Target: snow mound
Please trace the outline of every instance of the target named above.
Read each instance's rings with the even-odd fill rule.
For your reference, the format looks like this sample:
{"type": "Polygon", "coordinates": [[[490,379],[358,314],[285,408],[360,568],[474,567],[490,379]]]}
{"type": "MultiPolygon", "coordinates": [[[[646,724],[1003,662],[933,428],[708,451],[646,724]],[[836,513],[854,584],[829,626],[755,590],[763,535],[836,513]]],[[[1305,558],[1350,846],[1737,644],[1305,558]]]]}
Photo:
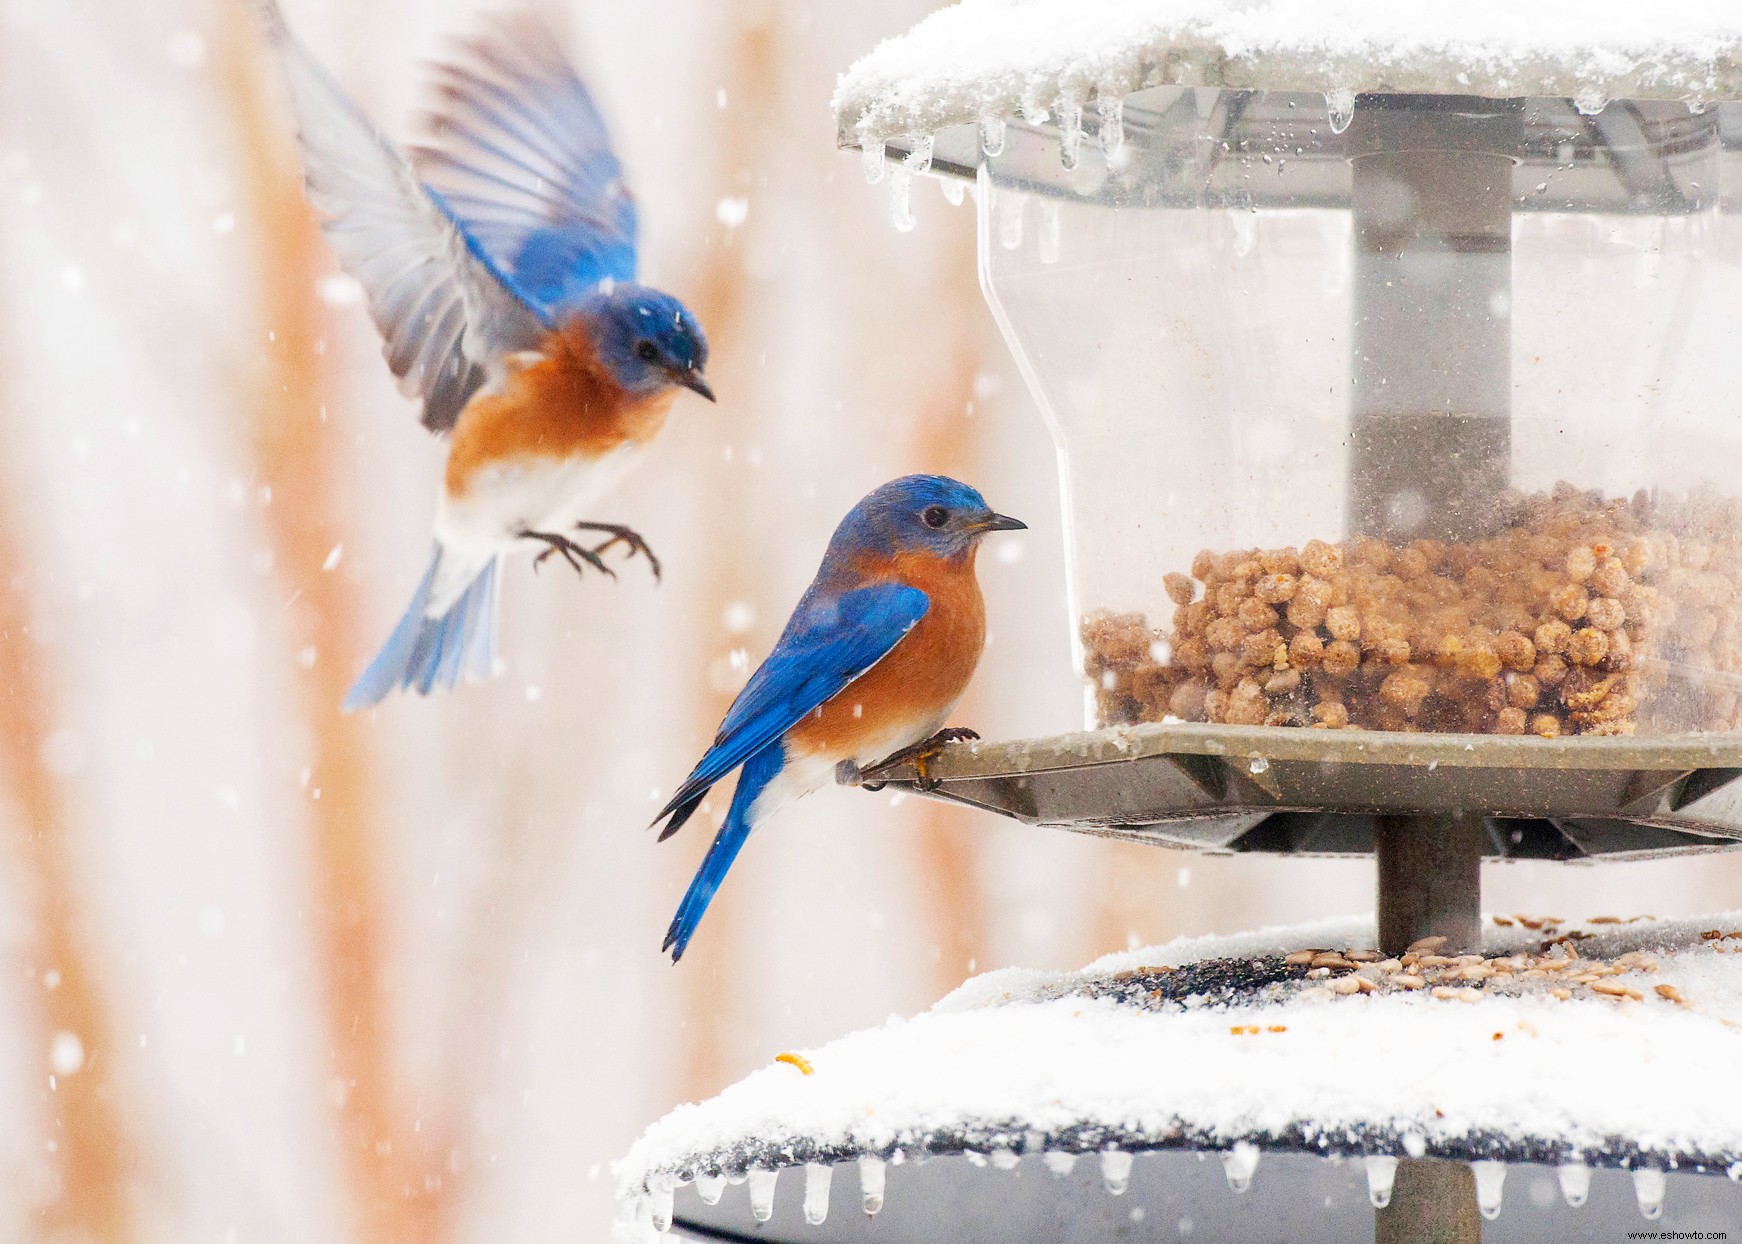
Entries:
{"type": "Polygon", "coordinates": [[[757,1071],[708,1102],[681,1106],[651,1127],[616,1167],[624,1239],[640,1238],[654,1202],[668,1206],[675,1185],[811,1163],[969,1152],[1007,1164],[1013,1154],[1178,1148],[1397,1155],[1720,1170],[1742,1159],[1742,1079],[1730,1071],[1742,1058],[1742,912],[1690,923],[1506,921],[1488,930],[1484,958],[1442,956],[1430,945],[1395,961],[1360,948],[1373,943],[1372,921],[1344,921],[1193,940],[1106,957],[1078,973],[992,972],[970,981],[921,1015],[850,1035],[757,1071]]]}
{"type": "Polygon", "coordinates": [[[841,77],[833,103],[842,141],[931,134],[948,126],[1024,115],[1038,123],[1048,111],[1154,86],[1174,85],[1349,93],[1380,90],[1507,97],[1664,98],[1709,101],[1742,97],[1742,7],[1729,0],[1688,0],[1673,6],[1645,6],[1633,0],[1399,0],[964,0],[877,47],[841,77]]]}

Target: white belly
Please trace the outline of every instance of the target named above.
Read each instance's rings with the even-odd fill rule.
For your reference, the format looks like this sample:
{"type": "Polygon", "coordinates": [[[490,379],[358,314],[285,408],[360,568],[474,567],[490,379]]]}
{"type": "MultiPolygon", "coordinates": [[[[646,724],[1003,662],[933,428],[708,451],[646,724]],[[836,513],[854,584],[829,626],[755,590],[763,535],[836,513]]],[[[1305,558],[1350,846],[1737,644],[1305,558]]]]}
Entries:
{"type": "Polygon", "coordinates": [[[435,515],[434,534],[444,553],[431,594],[427,616],[441,616],[492,558],[519,547],[532,554],[544,546],[520,538],[524,531],[541,531],[560,534],[582,518],[627,475],[641,459],[643,451],[639,445],[625,445],[598,459],[559,459],[531,456],[486,467],[475,474],[464,497],[456,501],[443,492],[435,515]]]}

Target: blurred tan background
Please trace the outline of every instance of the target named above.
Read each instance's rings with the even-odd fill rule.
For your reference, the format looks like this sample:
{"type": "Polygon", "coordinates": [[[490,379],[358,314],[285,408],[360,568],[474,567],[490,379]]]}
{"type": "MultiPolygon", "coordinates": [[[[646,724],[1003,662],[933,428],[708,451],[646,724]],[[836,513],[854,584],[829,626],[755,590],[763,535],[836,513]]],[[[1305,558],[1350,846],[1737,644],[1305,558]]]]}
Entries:
{"type": "MultiPolygon", "coordinates": [[[[918,185],[914,233],[889,228],[886,199],[833,144],[828,102],[836,71],[925,11],[916,0],[548,0],[540,6],[564,36],[613,123],[643,205],[647,276],[696,307],[713,340],[718,409],[683,401],[651,464],[598,516],[636,524],[666,560],[664,587],[631,565],[617,584],[513,567],[503,603],[505,678],[349,719],[336,706],[421,573],[441,451],[393,388],[365,313],[335,269],[301,199],[288,114],[241,0],[0,0],[0,1008],[0,1239],[49,1242],[600,1240],[610,1213],[609,1163],[652,1118],[792,1049],[926,1005],[970,972],[1011,963],[1062,968],[1137,942],[1370,909],[1370,864],[1203,859],[1033,830],[886,794],[828,791],[787,812],[746,850],[680,969],[656,952],[664,927],[713,827],[709,818],[662,848],[642,829],[776,634],[842,511],[874,484],[914,468],[958,473],[1033,528],[986,550],[992,640],[961,720],[996,738],[1077,727],[1081,710],[1069,663],[1053,451],[976,292],[972,211],[918,185]]],[[[472,0],[284,0],[291,20],[362,105],[394,134],[408,134],[422,59],[471,17],[472,0]]],[[[1668,915],[1736,906],[1742,872],[1726,859],[1589,867],[1513,866],[1487,874],[1490,909],[1668,915]]]]}

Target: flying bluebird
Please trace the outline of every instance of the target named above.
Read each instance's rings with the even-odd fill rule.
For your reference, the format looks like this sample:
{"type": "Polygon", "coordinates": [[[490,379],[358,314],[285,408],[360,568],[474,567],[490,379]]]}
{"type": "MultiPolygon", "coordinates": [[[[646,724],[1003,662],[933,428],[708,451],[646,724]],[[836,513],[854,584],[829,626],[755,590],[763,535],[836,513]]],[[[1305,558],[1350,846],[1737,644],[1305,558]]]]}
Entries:
{"type": "Polygon", "coordinates": [[[886,484],[862,499],[835,530],[818,572],[775,645],[729,710],[711,747],[653,823],[666,822],[659,839],[670,837],[692,816],[711,788],[735,769],[742,769],[727,815],[667,932],[663,947],[680,959],[709,903],[750,832],[786,804],[825,785],[840,768],[853,771],[932,741],[969,682],[983,648],[985,629],[984,605],[974,570],[978,544],[987,532],[1022,529],[1025,523],[993,512],[976,490],[947,477],[914,474],[886,484]]]}
{"type": "Polygon", "coordinates": [[[396,688],[431,689],[490,674],[499,561],[505,553],[532,541],[569,562],[611,573],[599,554],[616,543],[659,564],[639,534],[619,525],[580,521],[584,511],[614,485],[661,429],[678,388],[714,398],[703,375],[709,347],[694,315],[672,296],[636,283],[637,213],[598,110],[543,26],[527,17],[499,20],[435,70],[430,144],[403,151],[373,127],[289,31],[274,0],[256,0],[269,38],[285,66],[300,130],[308,193],[341,264],[363,287],[390,366],[407,395],[421,400],[424,426],[450,439],[430,561],[405,614],[344,701],[348,711],[376,704],[396,688]],[[590,548],[562,533],[589,530],[610,537],[590,548]]]}

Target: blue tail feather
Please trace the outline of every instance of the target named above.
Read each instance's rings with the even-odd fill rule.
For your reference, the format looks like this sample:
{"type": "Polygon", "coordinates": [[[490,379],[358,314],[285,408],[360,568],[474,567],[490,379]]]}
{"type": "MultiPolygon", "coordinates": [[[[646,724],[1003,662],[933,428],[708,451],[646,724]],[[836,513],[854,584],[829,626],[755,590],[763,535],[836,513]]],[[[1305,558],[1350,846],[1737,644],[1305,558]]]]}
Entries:
{"type": "Polygon", "coordinates": [[[713,897],[752,829],[751,810],[757,798],[785,765],[784,745],[776,742],[749,758],[743,766],[727,816],[690,885],[668,930],[661,950],[671,950],[673,963],[680,960],[713,897]]]}
{"type": "Polygon", "coordinates": [[[442,555],[438,547],[408,607],[384,645],[347,694],[342,708],[348,712],[375,705],[397,689],[414,689],[425,695],[437,686],[452,688],[466,671],[476,678],[488,677],[493,659],[498,561],[492,560],[446,613],[437,619],[424,616],[442,555]]]}

